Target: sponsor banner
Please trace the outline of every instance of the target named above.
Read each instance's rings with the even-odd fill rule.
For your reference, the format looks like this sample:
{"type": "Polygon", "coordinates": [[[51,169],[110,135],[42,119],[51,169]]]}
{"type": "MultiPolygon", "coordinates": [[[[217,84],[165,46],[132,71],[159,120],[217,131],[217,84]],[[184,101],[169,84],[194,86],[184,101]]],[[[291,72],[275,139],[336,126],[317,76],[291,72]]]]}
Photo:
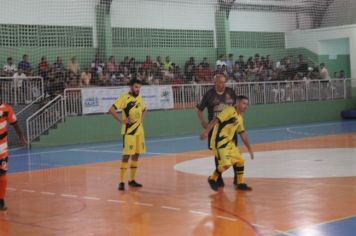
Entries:
{"type": "MultiPolygon", "coordinates": [[[[125,87],[105,88],[96,87],[94,88],[81,88],[83,114],[106,113],[118,97],[125,93],[129,91],[129,87],[125,87]]],[[[165,86],[142,86],[140,94],[142,97],[148,110],[163,109],[170,109],[174,108],[173,93],[172,86],[169,85],[165,86]]]]}

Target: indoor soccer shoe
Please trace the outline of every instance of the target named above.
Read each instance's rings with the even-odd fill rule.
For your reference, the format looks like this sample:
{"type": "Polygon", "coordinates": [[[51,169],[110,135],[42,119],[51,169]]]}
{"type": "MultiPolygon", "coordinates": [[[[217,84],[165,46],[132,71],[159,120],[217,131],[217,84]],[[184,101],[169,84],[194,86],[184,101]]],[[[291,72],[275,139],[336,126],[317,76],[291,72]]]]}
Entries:
{"type": "Polygon", "coordinates": [[[219,185],[219,187],[224,187],[225,186],[224,181],[221,174],[220,174],[217,180],[217,181],[219,185]]]}
{"type": "Polygon", "coordinates": [[[131,187],[142,187],[142,184],[138,183],[134,180],[130,181],[129,180],[128,185],[131,187]]]}
{"type": "Polygon", "coordinates": [[[239,190],[247,191],[251,191],[253,189],[245,183],[241,184],[237,184],[237,187],[235,187],[239,190]]]}
{"type": "Polygon", "coordinates": [[[208,182],[210,186],[210,188],[214,191],[218,191],[218,189],[220,186],[218,181],[213,181],[215,180],[210,179],[210,177],[208,178],[208,182]]]}
{"type": "Polygon", "coordinates": [[[120,184],[119,182],[118,190],[120,191],[124,191],[125,189],[125,185],[122,181],[120,184]]]}

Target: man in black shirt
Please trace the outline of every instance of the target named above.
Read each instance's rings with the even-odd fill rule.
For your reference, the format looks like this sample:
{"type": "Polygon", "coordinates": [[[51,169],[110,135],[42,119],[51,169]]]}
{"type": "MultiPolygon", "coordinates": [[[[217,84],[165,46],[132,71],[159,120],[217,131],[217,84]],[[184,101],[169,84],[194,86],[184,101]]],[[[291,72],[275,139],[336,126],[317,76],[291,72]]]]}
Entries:
{"type": "MultiPolygon", "coordinates": [[[[215,86],[204,94],[202,99],[199,104],[196,105],[197,111],[197,115],[201,125],[204,129],[208,126],[209,122],[213,120],[225,107],[229,106],[233,106],[236,102],[236,95],[233,89],[229,87],[226,87],[226,76],[218,74],[215,78],[215,86]],[[208,114],[208,121],[205,120],[203,112],[205,108],[207,108],[208,114]]],[[[212,133],[210,131],[208,139],[208,146],[210,150],[210,140],[212,133]]],[[[218,180],[224,185],[221,175],[218,180]]],[[[217,157],[215,157],[215,166],[218,162],[217,157]]],[[[236,184],[235,181],[236,178],[234,178],[234,184],[236,184]]],[[[237,171],[234,170],[235,176],[237,171]]]]}

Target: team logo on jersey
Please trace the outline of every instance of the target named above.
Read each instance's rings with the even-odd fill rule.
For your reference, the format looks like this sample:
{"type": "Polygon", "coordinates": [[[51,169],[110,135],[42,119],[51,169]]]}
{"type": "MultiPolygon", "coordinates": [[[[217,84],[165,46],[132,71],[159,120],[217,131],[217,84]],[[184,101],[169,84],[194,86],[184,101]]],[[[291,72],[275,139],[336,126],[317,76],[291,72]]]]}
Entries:
{"type": "Polygon", "coordinates": [[[131,150],[133,150],[134,146],[132,145],[130,145],[129,148],[131,150]]]}

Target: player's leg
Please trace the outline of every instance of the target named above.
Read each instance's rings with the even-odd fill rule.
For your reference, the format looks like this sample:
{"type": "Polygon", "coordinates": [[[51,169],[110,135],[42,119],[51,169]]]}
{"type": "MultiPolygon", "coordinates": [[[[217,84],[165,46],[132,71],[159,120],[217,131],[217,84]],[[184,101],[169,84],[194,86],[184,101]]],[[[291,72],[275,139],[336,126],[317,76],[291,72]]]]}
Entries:
{"type": "Polygon", "coordinates": [[[134,145],[135,145],[133,141],[134,137],[131,135],[124,135],[123,138],[123,154],[120,169],[120,175],[119,173],[120,178],[120,182],[118,188],[120,191],[124,191],[125,189],[125,175],[128,168],[129,163],[128,162],[130,158],[130,156],[134,154],[134,145]]]}
{"type": "MultiPolygon", "coordinates": [[[[224,186],[224,183],[221,172],[218,177],[218,180],[217,180],[222,187],[224,186]]],[[[214,130],[211,130],[208,135],[208,148],[211,150],[210,144],[211,138],[213,131],[214,130]]],[[[217,155],[214,155],[215,169],[219,169],[218,168],[219,163],[217,155]]]]}
{"type": "MultiPolygon", "coordinates": [[[[237,186],[237,174],[236,176],[237,170],[236,165],[233,165],[234,173],[234,177],[233,182],[234,186],[237,186]]],[[[238,136],[236,132],[234,138],[234,142],[236,146],[237,148],[238,146],[238,136]]]]}
{"type": "Polygon", "coordinates": [[[145,153],[145,146],[144,135],[142,134],[136,135],[136,140],[135,154],[132,156],[130,166],[130,173],[129,186],[134,187],[142,187],[142,184],[138,183],[135,179],[138,166],[138,163],[139,157],[141,153],[145,153]]]}
{"type": "Polygon", "coordinates": [[[235,168],[234,168],[236,171],[236,181],[237,183],[236,188],[239,190],[252,190],[252,188],[245,183],[244,174],[244,166],[245,160],[238,149],[237,147],[235,151],[234,149],[234,154],[232,158],[232,163],[235,168]]]}
{"type": "Polygon", "coordinates": [[[209,175],[208,182],[212,190],[216,191],[219,189],[217,188],[223,187],[219,181],[218,182],[219,176],[221,176],[223,172],[227,170],[231,165],[230,159],[229,156],[229,150],[225,148],[217,150],[214,152],[218,158],[218,166],[210,176],[209,175]]]}
{"type": "Polygon", "coordinates": [[[5,199],[7,184],[7,174],[6,176],[7,170],[7,164],[8,158],[3,158],[5,159],[0,160],[0,211],[4,211],[8,209],[7,208],[5,204],[5,199]]]}

